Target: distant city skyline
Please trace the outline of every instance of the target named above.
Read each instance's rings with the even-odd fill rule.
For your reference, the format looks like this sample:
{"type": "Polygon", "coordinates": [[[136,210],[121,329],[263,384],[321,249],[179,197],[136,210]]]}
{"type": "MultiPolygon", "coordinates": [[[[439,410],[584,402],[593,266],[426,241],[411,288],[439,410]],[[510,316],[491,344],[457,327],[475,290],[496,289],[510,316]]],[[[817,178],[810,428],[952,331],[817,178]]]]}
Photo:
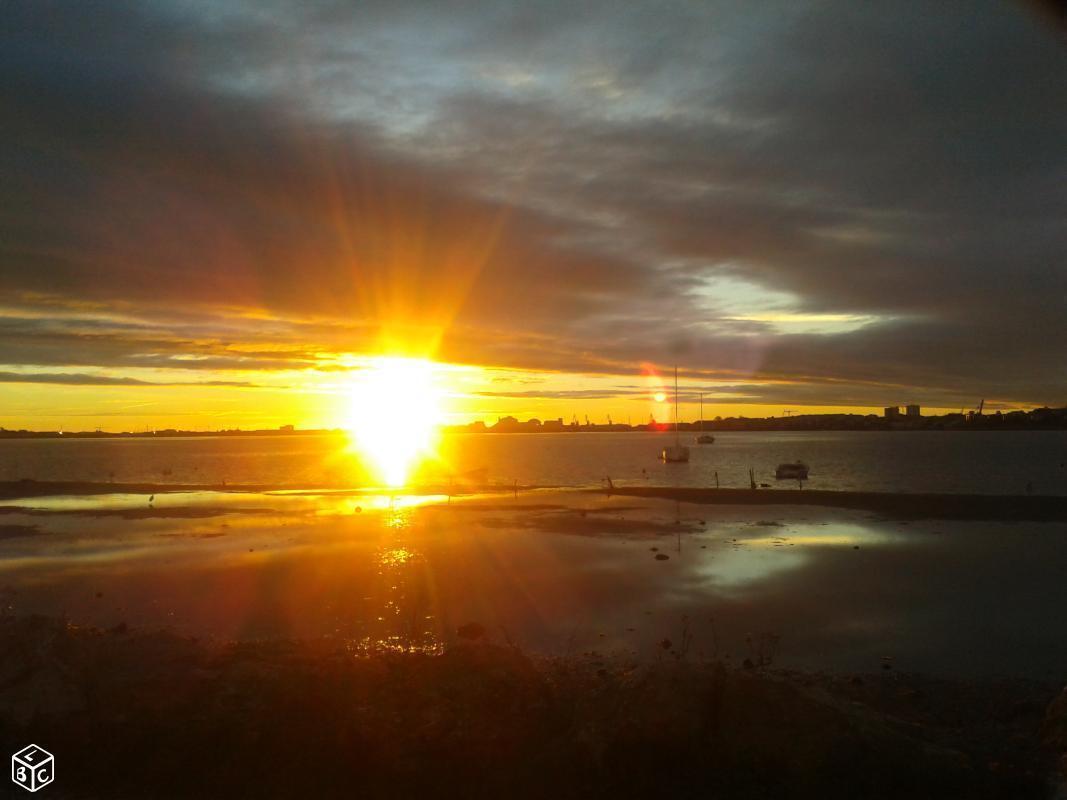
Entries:
{"type": "MultiPolygon", "coordinates": [[[[1067,430],[1067,407],[983,412],[982,407],[946,413],[925,413],[916,405],[909,405],[905,414],[895,407],[886,407],[882,414],[836,413],[798,413],[791,411],[778,416],[763,417],[735,416],[717,416],[678,421],[658,419],[637,422],[609,418],[600,420],[575,415],[568,421],[561,417],[553,419],[523,418],[507,415],[490,422],[479,420],[466,423],[444,423],[441,431],[455,433],[545,433],[635,431],[666,432],[676,429],[687,431],[844,430],[1067,430]]],[[[349,435],[345,428],[301,428],[290,423],[273,428],[235,427],[208,429],[184,428],[148,428],[141,430],[98,429],[94,430],[37,430],[0,428],[0,438],[47,436],[106,436],[161,437],[191,435],[299,435],[328,433],[349,435]]]]}
{"type": "MultiPolygon", "coordinates": [[[[347,381],[336,374],[300,386],[260,384],[252,386],[146,386],[131,382],[113,384],[52,384],[28,375],[27,382],[0,383],[0,392],[7,402],[0,409],[0,427],[11,429],[117,429],[134,431],[174,427],[189,430],[216,430],[231,427],[277,427],[291,423],[302,428],[345,428],[351,389],[347,381]]],[[[673,396],[662,375],[651,381],[647,373],[631,382],[622,377],[507,371],[506,376],[492,375],[477,367],[464,367],[448,371],[460,374],[445,394],[445,424],[466,424],[476,420],[491,423],[503,416],[546,419],[570,418],[641,422],[672,419],[673,396]]],[[[767,388],[741,384],[697,384],[687,377],[681,380],[678,409],[682,419],[697,418],[702,393],[706,419],[721,416],[773,417],[789,414],[882,414],[888,398],[902,396],[892,391],[867,390],[855,396],[858,402],[838,404],[804,402],[803,387],[786,383],[767,388]],[[783,397],[780,403],[761,403],[753,393],[763,391],[783,397]],[[795,388],[797,399],[787,398],[795,388]]],[[[951,396],[936,396],[941,405],[920,404],[927,413],[940,414],[971,410],[984,398],[971,398],[953,406],[951,396]]],[[[985,400],[990,412],[1033,408],[1041,404],[985,400]]],[[[902,409],[912,401],[907,395],[897,403],[902,409]]],[[[306,380],[306,376],[286,375],[288,381],[306,380]]]]}

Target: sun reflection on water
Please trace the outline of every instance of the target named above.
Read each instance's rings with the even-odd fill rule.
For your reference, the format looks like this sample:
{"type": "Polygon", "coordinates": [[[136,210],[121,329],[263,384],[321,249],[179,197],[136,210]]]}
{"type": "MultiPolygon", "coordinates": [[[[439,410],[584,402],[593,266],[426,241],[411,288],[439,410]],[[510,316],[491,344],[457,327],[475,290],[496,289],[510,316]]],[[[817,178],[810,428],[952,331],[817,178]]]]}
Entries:
{"type": "Polygon", "coordinates": [[[396,527],[395,522],[412,509],[422,506],[447,501],[447,495],[430,494],[426,495],[401,495],[393,496],[382,494],[331,495],[324,493],[315,496],[319,506],[313,509],[316,516],[356,515],[365,512],[387,511],[389,515],[386,524],[391,527],[396,527]]]}
{"type": "Polygon", "coordinates": [[[379,555],[379,563],[383,566],[401,566],[406,564],[415,559],[418,554],[410,549],[403,547],[394,547],[386,550],[379,555]]]}
{"type": "Polygon", "coordinates": [[[391,507],[383,520],[385,527],[384,534],[375,554],[377,573],[379,613],[370,626],[369,634],[358,642],[358,650],[365,652],[404,652],[439,653],[443,645],[432,621],[436,616],[427,614],[423,604],[419,578],[426,570],[426,560],[423,552],[411,544],[406,537],[412,526],[414,507],[391,507]]]}

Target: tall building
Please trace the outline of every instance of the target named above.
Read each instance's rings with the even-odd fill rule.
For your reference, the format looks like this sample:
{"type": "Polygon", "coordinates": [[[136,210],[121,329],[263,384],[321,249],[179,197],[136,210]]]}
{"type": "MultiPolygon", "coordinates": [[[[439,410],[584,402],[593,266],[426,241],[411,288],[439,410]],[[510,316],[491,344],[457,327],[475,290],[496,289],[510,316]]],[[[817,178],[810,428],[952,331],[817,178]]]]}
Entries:
{"type": "Polygon", "coordinates": [[[921,417],[921,409],[920,405],[916,404],[910,404],[906,406],[906,416],[910,418],[916,418],[921,417]]]}
{"type": "Polygon", "coordinates": [[[892,407],[886,407],[884,410],[884,417],[888,419],[896,419],[900,417],[900,409],[897,405],[892,407]]]}

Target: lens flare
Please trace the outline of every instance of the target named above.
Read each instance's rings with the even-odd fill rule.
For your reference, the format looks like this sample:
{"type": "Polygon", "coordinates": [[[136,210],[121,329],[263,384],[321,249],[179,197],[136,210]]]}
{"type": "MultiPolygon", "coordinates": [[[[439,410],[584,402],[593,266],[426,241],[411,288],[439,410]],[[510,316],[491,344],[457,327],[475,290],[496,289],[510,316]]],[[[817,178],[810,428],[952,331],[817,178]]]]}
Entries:
{"type": "Polygon", "coordinates": [[[350,386],[350,413],[348,425],[357,449],[380,480],[390,487],[404,485],[422,460],[432,456],[436,449],[440,426],[444,418],[443,404],[444,396],[435,363],[426,360],[402,358],[378,358],[357,373],[350,386]]]}

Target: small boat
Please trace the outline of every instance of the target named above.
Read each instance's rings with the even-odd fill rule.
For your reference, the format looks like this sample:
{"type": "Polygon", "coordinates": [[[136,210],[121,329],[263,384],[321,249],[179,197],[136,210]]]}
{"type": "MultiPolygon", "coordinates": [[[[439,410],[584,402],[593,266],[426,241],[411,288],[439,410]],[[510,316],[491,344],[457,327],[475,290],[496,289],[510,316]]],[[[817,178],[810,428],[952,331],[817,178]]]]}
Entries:
{"type": "Polygon", "coordinates": [[[696,443],[703,445],[714,443],[715,439],[714,435],[703,433],[703,406],[702,401],[703,395],[701,392],[700,397],[700,422],[699,422],[701,434],[696,439],[696,443]]]}
{"type": "Polygon", "coordinates": [[[675,366],[675,388],[674,411],[675,420],[674,424],[675,430],[675,444],[663,448],[661,455],[661,459],[667,463],[685,463],[689,461],[690,452],[688,447],[680,443],[678,424],[678,391],[677,368],[675,366]]]}
{"type": "Polygon", "coordinates": [[[775,478],[778,480],[804,480],[808,479],[809,471],[809,467],[801,461],[797,461],[792,463],[785,463],[779,464],[775,472],[775,478]]]}

